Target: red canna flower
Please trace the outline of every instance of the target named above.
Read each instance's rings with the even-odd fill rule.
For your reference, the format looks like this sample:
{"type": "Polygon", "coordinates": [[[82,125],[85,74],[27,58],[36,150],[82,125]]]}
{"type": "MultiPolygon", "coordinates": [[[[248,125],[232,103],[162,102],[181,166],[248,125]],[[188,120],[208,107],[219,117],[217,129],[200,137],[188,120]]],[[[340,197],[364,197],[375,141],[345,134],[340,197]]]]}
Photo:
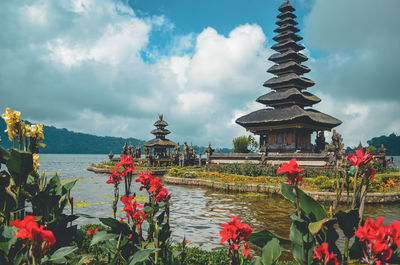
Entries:
{"type": "Polygon", "coordinates": [[[364,224],[365,225],[359,227],[355,233],[358,238],[365,243],[364,250],[364,258],[367,262],[371,259],[374,264],[386,264],[390,258],[393,252],[392,246],[396,246],[399,247],[400,243],[400,222],[395,220],[393,224],[386,227],[382,224],[384,218],[380,217],[374,223],[373,219],[367,219],[364,224]]]}
{"type": "Polygon", "coordinates": [[[250,259],[251,259],[252,256],[249,249],[249,245],[248,242],[245,242],[243,246],[243,255],[248,257],[245,258],[250,259]]]}
{"type": "Polygon", "coordinates": [[[299,169],[299,167],[295,158],[292,158],[289,163],[283,162],[281,167],[276,171],[279,173],[284,173],[286,174],[288,178],[287,183],[290,184],[296,185],[303,180],[302,176],[300,174],[302,173],[303,169],[304,168],[299,169]]]}
{"type": "Polygon", "coordinates": [[[143,185],[140,187],[140,191],[144,189],[143,188],[149,189],[150,182],[155,178],[152,176],[153,172],[151,171],[147,171],[149,172],[142,173],[138,173],[139,178],[135,180],[137,181],[135,182],[139,182],[143,185]]]}
{"type": "Polygon", "coordinates": [[[162,185],[161,181],[159,177],[157,177],[153,179],[150,182],[150,187],[148,191],[149,193],[153,193],[153,194],[157,193],[158,190],[161,189],[162,185]]]}
{"type": "Polygon", "coordinates": [[[89,235],[94,235],[98,232],[98,228],[97,227],[93,230],[94,229],[90,228],[89,231],[88,230],[86,234],[89,235]]]}
{"type": "Polygon", "coordinates": [[[143,211],[138,209],[143,208],[143,205],[138,204],[136,200],[134,200],[134,196],[125,196],[121,198],[121,200],[125,205],[126,206],[122,209],[126,212],[126,216],[128,219],[131,218],[137,229],[140,229],[141,225],[147,218],[148,214],[143,211]]]}
{"type": "Polygon", "coordinates": [[[361,164],[367,164],[372,158],[372,157],[369,152],[366,152],[365,155],[361,149],[360,150],[356,150],[356,152],[357,156],[356,156],[352,153],[351,152],[348,156],[348,158],[352,166],[357,166],[361,164]]]}
{"type": "Polygon", "coordinates": [[[376,169],[372,168],[371,167],[370,174],[369,178],[373,180],[374,178],[375,180],[376,169]]]}
{"type": "Polygon", "coordinates": [[[330,253],[328,249],[329,247],[328,243],[322,243],[319,247],[315,248],[315,250],[313,254],[313,258],[319,260],[321,264],[329,265],[333,264],[335,265],[339,265],[339,263],[336,256],[333,252],[330,253]]]}
{"type": "Polygon", "coordinates": [[[36,221],[36,217],[28,215],[22,221],[18,219],[13,221],[11,225],[19,229],[15,238],[28,239],[27,245],[28,244],[32,245],[31,251],[33,258],[40,261],[44,256],[51,246],[55,244],[56,240],[52,231],[44,230],[42,224],[40,227],[36,221]]]}

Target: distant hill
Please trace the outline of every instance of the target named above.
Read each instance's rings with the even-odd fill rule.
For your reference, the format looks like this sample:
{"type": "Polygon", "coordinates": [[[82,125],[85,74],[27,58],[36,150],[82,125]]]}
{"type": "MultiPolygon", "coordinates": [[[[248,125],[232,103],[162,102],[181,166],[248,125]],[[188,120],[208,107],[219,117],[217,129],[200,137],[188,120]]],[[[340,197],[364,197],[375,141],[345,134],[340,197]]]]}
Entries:
{"type": "MultiPolygon", "coordinates": [[[[107,154],[111,151],[115,154],[120,154],[123,146],[127,142],[131,142],[134,147],[140,143],[142,146],[142,154],[143,152],[143,145],[145,141],[134,138],[128,138],[104,136],[98,136],[70,131],[64,128],[63,129],[59,129],[52,126],[43,125],[45,138],[42,142],[46,144],[46,148],[41,148],[40,153],[47,153],[72,154],[107,154]]],[[[12,147],[12,142],[9,141],[6,131],[6,125],[4,120],[0,117],[0,136],[1,138],[0,145],[8,149],[12,147]]],[[[215,148],[215,153],[227,153],[232,152],[232,149],[224,148],[215,148]]],[[[194,147],[197,154],[200,152],[204,155],[204,151],[205,147],[195,145],[194,147]]],[[[183,152],[183,145],[181,145],[181,149],[183,152]]]]}
{"type": "Polygon", "coordinates": [[[382,143],[387,150],[385,155],[394,156],[400,156],[400,136],[397,136],[397,135],[393,133],[388,136],[385,136],[375,137],[367,141],[368,144],[378,149],[382,143]]]}
{"type": "MultiPolygon", "coordinates": [[[[107,154],[111,151],[115,154],[120,154],[123,145],[127,142],[132,142],[133,146],[144,143],[145,141],[134,138],[129,138],[102,136],[98,136],[70,131],[66,129],[59,129],[52,126],[43,126],[45,138],[42,142],[46,144],[46,148],[41,148],[41,153],[53,153],[76,154],[107,154]]],[[[6,125],[4,120],[0,118],[0,134],[1,140],[0,145],[6,148],[11,148],[13,143],[9,141],[6,131],[6,125]]]]}

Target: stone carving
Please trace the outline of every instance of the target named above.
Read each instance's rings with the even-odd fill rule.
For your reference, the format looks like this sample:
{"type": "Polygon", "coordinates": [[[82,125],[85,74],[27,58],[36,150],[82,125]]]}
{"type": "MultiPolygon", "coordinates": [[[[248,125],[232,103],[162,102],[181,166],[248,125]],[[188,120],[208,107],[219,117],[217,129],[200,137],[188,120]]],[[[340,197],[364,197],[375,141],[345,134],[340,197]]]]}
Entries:
{"type": "Polygon", "coordinates": [[[319,131],[315,140],[316,145],[315,146],[315,151],[316,153],[320,153],[324,150],[325,150],[326,145],[325,140],[324,131],[319,131]]]}
{"type": "Polygon", "coordinates": [[[108,155],[108,156],[111,161],[114,156],[114,155],[111,150],[109,154],[108,155]]]}
{"type": "Polygon", "coordinates": [[[141,156],[141,146],[139,143],[136,147],[135,154],[135,158],[140,158],[141,156]]]}
{"type": "Polygon", "coordinates": [[[126,141],[124,146],[123,146],[121,154],[123,155],[127,155],[128,153],[128,146],[126,141]]]}

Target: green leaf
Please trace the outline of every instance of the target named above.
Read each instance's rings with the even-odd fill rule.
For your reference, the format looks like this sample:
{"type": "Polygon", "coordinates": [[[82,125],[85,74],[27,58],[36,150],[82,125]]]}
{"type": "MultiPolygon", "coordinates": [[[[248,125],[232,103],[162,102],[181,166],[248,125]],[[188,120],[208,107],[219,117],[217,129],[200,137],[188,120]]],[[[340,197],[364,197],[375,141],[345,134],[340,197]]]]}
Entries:
{"type": "Polygon", "coordinates": [[[100,242],[106,241],[117,237],[117,235],[115,234],[107,234],[107,232],[105,231],[101,231],[97,233],[93,236],[93,237],[91,241],[90,246],[92,246],[100,242]]]}
{"type": "Polygon", "coordinates": [[[65,256],[67,256],[71,254],[78,249],[77,247],[69,246],[65,247],[60,248],[53,253],[47,261],[50,262],[58,264],[63,263],[66,261],[65,256]]]}
{"type": "Polygon", "coordinates": [[[261,247],[265,246],[268,242],[274,238],[277,238],[279,241],[280,245],[290,245],[291,243],[291,241],[289,239],[281,237],[267,230],[264,230],[259,232],[253,233],[248,237],[248,241],[260,247],[261,247]]]}
{"type": "Polygon", "coordinates": [[[12,227],[8,226],[4,226],[2,229],[2,234],[1,232],[2,237],[6,238],[7,239],[11,239],[15,237],[16,233],[15,229],[12,227]]]}
{"type": "Polygon", "coordinates": [[[314,236],[321,230],[324,224],[330,220],[333,220],[330,218],[326,218],[319,221],[310,223],[309,222],[308,228],[311,234],[314,236]]]}
{"type": "Polygon", "coordinates": [[[10,156],[10,154],[4,147],[0,146],[0,164],[6,164],[6,163],[10,156]]]}
{"type": "Polygon", "coordinates": [[[262,254],[263,263],[266,265],[272,265],[276,263],[278,259],[281,254],[281,248],[280,250],[279,240],[276,238],[274,238],[266,244],[263,249],[262,254]]]}
{"type": "Polygon", "coordinates": [[[118,233],[122,231],[123,233],[127,234],[130,232],[130,228],[129,227],[126,223],[120,222],[117,220],[109,217],[107,218],[99,218],[100,221],[105,225],[111,227],[114,232],[118,232],[118,233]]]}
{"type": "Polygon", "coordinates": [[[63,189],[65,189],[66,193],[70,192],[76,183],[78,181],[76,180],[69,182],[63,185],[63,189]]]}
{"type": "Polygon", "coordinates": [[[150,214],[153,210],[154,209],[150,206],[145,206],[143,209],[144,212],[150,214]]]}
{"type": "MultiPolygon", "coordinates": [[[[299,194],[298,195],[300,203],[300,207],[301,209],[308,218],[313,222],[315,222],[323,219],[328,218],[328,216],[323,206],[316,201],[311,197],[306,194],[300,189],[298,188],[297,190],[299,194]]],[[[293,190],[293,186],[287,184],[283,182],[281,184],[281,192],[284,197],[291,201],[292,201],[293,204],[297,205],[297,200],[296,195],[293,190]]]]}
{"type": "Polygon", "coordinates": [[[292,250],[293,256],[300,265],[311,264],[313,259],[312,257],[313,251],[315,247],[315,243],[311,234],[309,233],[307,223],[302,223],[296,221],[292,223],[290,230],[290,239],[292,242],[292,250]]]}
{"type": "Polygon", "coordinates": [[[25,183],[27,178],[33,167],[33,161],[32,154],[29,152],[19,150],[15,149],[11,149],[10,157],[8,159],[6,165],[8,169],[8,170],[14,179],[16,186],[20,186],[25,183]]]}
{"type": "Polygon", "coordinates": [[[262,262],[262,261],[260,257],[255,257],[253,260],[252,265],[264,265],[262,262]]]}
{"type": "Polygon", "coordinates": [[[347,211],[340,211],[334,216],[337,218],[339,226],[342,230],[344,234],[347,238],[350,238],[354,236],[354,233],[358,226],[359,220],[359,215],[358,210],[349,210],[347,211]]]}
{"type": "Polygon", "coordinates": [[[142,249],[138,251],[132,256],[132,257],[130,261],[129,265],[133,265],[142,263],[147,260],[150,256],[152,254],[159,250],[160,249],[142,249]]]}

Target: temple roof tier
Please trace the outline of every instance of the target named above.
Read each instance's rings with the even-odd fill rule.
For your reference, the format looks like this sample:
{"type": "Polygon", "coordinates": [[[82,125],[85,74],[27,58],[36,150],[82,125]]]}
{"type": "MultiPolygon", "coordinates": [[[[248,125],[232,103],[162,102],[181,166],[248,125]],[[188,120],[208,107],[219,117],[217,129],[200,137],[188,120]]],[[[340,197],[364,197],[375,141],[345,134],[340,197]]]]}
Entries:
{"type": "Polygon", "coordinates": [[[271,48],[276,51],[279,52],[284,52],[290,49],[296,52],[297,52],[306,48],[301,44],[299,44],[292,40],[289,40],[285,41],[279,42],[272,46],[271,48]]]}
{"type": "Polygon", "coordinates": [[[163,120],[163,115],[159,115],[159,120],[156,121],[153,125],[159,128],[165,127],[169,125],[168,124],[167,122],[163,120]]]}
{"type": "Polygon", "coordinates": [[[310,72],[311,71],[308,67],[297,63],[293,61],[289,61],[281,64],[276,64],[271,67],[266,71],[268,72],[277,75],[281,75],[287,73],[295,73],[299,75],[310,72]]]}
{"type": "Polygon", "coordinates": [[[296,27],[292,26],[294,25],[286,24],[288,25],[283,25],[275,29],[274,32],[280,33],[283,32],[290,31],[295,33],[300,31],[300,29],[296,27]]]}
{"type": "Polygon", "coordinates": [[[294,61],[298,63],[304,62],[308,60],[308,58],[304,55],[301,53],[296,52],[292,50],[288,50],[288,51],[282,53],[278,53],[274,54],[267,59],[276,63],[283,63],[289,61],[294,61]]]}
{"type": "Polygon", "coordinates": [[[289,11],[281,13],[276,17],[278,18],[284,20],[282,19],[289,18],[293,18],[293,19],[297,17],[296,15],[289,11]]]}
{"type": "Polygon", "coordinates": [[[144,146],[154,148],[160,147],[163,148],[171,148],[175,147],[176,143],[173,142],[167,139],[165,139],[155,138],[145,143],[144,146]]]}
{"type": "Polygon", "coordinates": [[[151,133],[155,135],[165,135],[170,134],[170,131],[166,129],[162,129],[158,128],[151,131],[151,133]]]}
{"type": "Polygon", "coordinates": [[[292,32],[284,32],[272,38],[274,40],[277,42],[279,42],[287,40],[299,41],[303,39],[304,38],[292,32]]]}
{"type": "Polygon", "coordinates": [[[286,90],[280,91],[273,91],[259,97],[256,101],[263,104],[274,107],[289,105],[293,105],[296,104],[302,107],[311,106],[320,102],[321,100],[320,98],[308,92],[301,92],[295,88],[291,88],[286,90]]]}
{"type": "Polygon", "coordinates": [[[265,87],[269,87],[269,88],[278,90],[279,89],[295,87],[301,90],[301,89],[305,89],[314,85],[315,83],[311,80],[307,78],[303,77],[301,77],[298,75],[294,73],[290,73],[278,77],[274,77],[266,81],[263,85],[265,87]]]}
{"type": "Polygon", "coordinates": [[[287,17],[287,18],[282,19],[276,22],[277,25],[280,26],[287,24],[293,25],[297,25],[299,23],[292,18],[291,17],[287,17]]]}
{"type": "Polygon", "coordinates": [[[337,126],[341,124],[342,122],[331,116],[312,109],[303,109],[296,105],[294,105],[289,107],[276,109],[269,108],[258,110],[246,115],[241,117],[236,120],[237,123],[249,130],[253,127],[259,127],[261,126],[266,129],[270,126],[275,126],[285,124],[288,128],[292,127],[295,128],[294,124],[308,124],[312,127],[318,128],[319,127],[326,129],[330,129],[337,126]]]}
{"type": "Polygon", "coordinates": [[[292,12],[296,10],[293,6],[289,1],[285,1],[278,9],[279,11],[283,13],[286,12],[292,12]]]}

